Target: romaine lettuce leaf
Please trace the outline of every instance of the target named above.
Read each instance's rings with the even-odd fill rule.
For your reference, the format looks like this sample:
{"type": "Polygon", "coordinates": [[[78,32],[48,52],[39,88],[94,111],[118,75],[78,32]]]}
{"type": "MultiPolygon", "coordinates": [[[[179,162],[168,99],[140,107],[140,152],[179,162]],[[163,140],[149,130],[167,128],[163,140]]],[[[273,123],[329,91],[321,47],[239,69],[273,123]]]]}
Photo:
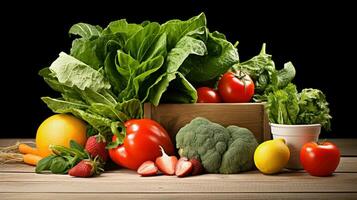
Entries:
{"type": "Polygon", "coordinates": [[[90,39],[93,37],[98,37],[101,35],[102,29],[100,26],[95,26],[85,23],[77,23],[70,28],[69,32],[70,33],[68,34],[77,35],[85,39],[90,39]]]}
{"type": "Polygon", "coordinates": [[[58,80],[60,83],[69,87],[76,87],[82,90],[89,88],[96,91],[103,89],[110,89],[111,86],[108,80],[101,73],[82,62],[71,56],[70,56],[63,52],[61,52],[58,58],[53,62],[49,68],[53,74],[58,80]]]}
{"type": "Polygon", "coordinates": [[[285,88],[269,93],[268,97],[267,105],[267,109],[270,122],[280,124],[296,124],[297,122],[297,117],[299,113],[298,95],[296,87],[294,84],[290,83],[285,88]]]}
{"type": "Polygon", "coordinates": [[[187,59],[180,68],[180,71],[184,73],[185,77],[192,82],[201,82],[210,80],[215,78],[219,76],[225,72],[235,64],[239,62],[239,58],[237,50],[231,43],[224,39],[215,36],[215,34],[210,33],[207,40],[205,44],[207,48],[208,54],[203,56],[191,55],[187,59]]]}
{"type": "Polygon", "coordinates": [[[165,23],[161,25],[161,28],[160,33],[166,33],[167,35],[167,49],[170,50],[175,47],[179,40],[190,32],[196,30],[201,27],[206,27],[206,17],[204,13],[201,13],[200,15],[193,17],[190,19],[185,21],[177,20],[178,19],[168,21],[165,23]]]}
{"type": "Polygon", "coordinates": [[[150,47],[154,45],[159,37],[160,25],[155,22],[147,24],[144,28],[137,32],[125,42],[124,51],[132,57],[139,62],[145,61],[144,60],[144,58],[152,57],[153,56],[147,54],[149,54],[153,52],[149,52],[150,47]]]}

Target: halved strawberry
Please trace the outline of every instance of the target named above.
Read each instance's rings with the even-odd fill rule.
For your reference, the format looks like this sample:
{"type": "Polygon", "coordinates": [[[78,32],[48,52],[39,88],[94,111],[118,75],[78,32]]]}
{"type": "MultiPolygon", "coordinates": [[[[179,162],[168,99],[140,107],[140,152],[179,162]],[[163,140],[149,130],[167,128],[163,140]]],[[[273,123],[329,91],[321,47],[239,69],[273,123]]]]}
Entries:
{"type": "Polygon", "coordinates": [[[178,161],[176,165],[176,169],[175,172],[176,176],[180,177],[184,177],[189,175],[192,171],[193,167],[192,163],[189,160],[188,162],[188,158],[184,157],[181,157],[178,161]]]}
{"type": "Polygon", "coordinates": [[[158,171],[158,169],[153,161],[145,161],[145,162],[141,164],[137,171],[137,173],[141,175],[142,176],[150,176],[157,175],[158,171]]]}
{"type": "Polygon", "coordinates": [[[157,157],[155,163],[157,167],[158,167],[161,172],[167,175],[173,175],[175,174],[175,170],[177,162],[177,157],[175,156],[169,156],[165,153],[164,149],[160,146],[162,152],[162,156],[161,157],[157,157]]]}
{"type": "Polygon", "coordinates": [[[193,159],[188,160],[192,163],[193,167],[192,173],[191,173],[193,176],[198,175],[203,173],[204,169],[201,163],[198,159],[192,158],[193,159]]]}

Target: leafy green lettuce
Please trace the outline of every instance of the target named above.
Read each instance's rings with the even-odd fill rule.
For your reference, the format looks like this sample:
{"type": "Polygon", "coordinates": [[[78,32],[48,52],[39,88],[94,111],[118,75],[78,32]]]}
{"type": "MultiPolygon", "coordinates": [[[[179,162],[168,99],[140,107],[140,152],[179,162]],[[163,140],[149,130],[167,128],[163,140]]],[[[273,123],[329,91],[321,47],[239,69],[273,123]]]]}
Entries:
{"type": "Polygon", "coordinates": [[[297,119],[297,123],[300,124],[313,124],[318,123],[322,125],[326,130],[330,130],[330,119],[332,118],[329,113],[330,111],[328,105],[329,105],[323,92],[317,89],[313,89],[309,88],[308,89],[304,89],[298,94],[300,111],[297,119]]]}
{"type": "Polygon", "coordinates": [[[141,118],[143,113],[142,112],[141,102],[137,99],[131,99],[127,101],[119,102],[117,98],[113,94],[110,89],[111,87],[104,75],[99,71],[97,71],[73,57],[62,52],[49,68],[44,68],[39,73],[53,89],[61,93],[62,97],[58,98],[42,97],[42,99],[53,112],[58,113],[70,113],[87,122],[92,127],[105,136],[110,137],[112,133],[111,128],[117,122],[124,122],[127,120],[134,118],[141,118]]]}
{"type": "Polygon", "coordinates": [[[324,94],[320,90],[316,89],[304,89],[298,94],[295,84],[289,83],[285,88],[276,90],[268,94],[267,99],[267,109],[270,122],[280,124],[321,124],[326,130],[330,130],[330,121],[331,117],[329,113],[328,102],[327,102],[324,94]]]}
{"type": "Polygon", "coordinates": [[[298,95],[296,87],[293,83],[289,83],[286,88],[279,90],[277,90],[273,92],[268,95],[268,99],[267,108],[270,121],[270,122],[280,124],[296,124],[296,120],[299,112],[298,97],[298,95]]]}
{"type": "Polygon", "coordinates": [[[169,102],[192,103],[197,101],[197,93],[192,84],[217,78],[231,66],[239,61],[237,50],[231,43],[227,41],[223,34],[216,32],[209,32],[205,14],[201,14],[185,21],[175,19],[162,24],[155,22],[145,21],[141,24],[129,23],[124,19],[111,22],[105,28],[85,23],[79,23],[72,26],[69,31],[70,36],[74,37],[70,51],[70,56],[62,52],[50,67],[42,69],[39,73],[50,87],[61,94],[60,98],[43,97],[42,99],[53,112],[60,113],[70,113],[86,121],[95,131],[108,136],[119,132],[120,124],[131,118],[142,118],[142,103],[147,102],[157,105],[162,102],[169,102]]]}
{"type": "Polygon", "coordinates": [[[130,24],[123,20],[119,20],[111,23],[102,30],[96,26],[80,23],[72,26],[70,33],[81,37],[74,40],[70,54],[97,70],[104,66],[105,75],[112,86],[113,93],[117,95],[120,101],[138,97],[143,103],[148,101],[157,106],[162,99],[177,102],[189,103],[196,101],[197,95],[192,83],[202,82],[216,78],[223,73],[231,66],[239,61],[237,50],[231,43],[226,40],[224,35],[217,32],[210,33],[206,25],[206,18],[203,13],[186,21],[176,20],[171,20],[161,25],[155,22],[147,22],[140,24],[130,24]],[[177,98],[177,101],[170,95],[174,93],[177,98]]]}

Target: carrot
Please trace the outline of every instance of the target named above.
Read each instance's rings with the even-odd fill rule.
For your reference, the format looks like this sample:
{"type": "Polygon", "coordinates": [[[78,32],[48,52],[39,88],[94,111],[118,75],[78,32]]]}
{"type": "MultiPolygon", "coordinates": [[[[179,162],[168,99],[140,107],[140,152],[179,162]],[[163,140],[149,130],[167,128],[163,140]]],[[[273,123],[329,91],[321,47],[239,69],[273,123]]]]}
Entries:
{"type": "Polygon", "coordinates": [[[23,162],[27,164],[36,166],[38,162],[42,159],[42,157],[34,154],[26,154],[24,155],[23,156],[23,162]]]}
{"type": "Polygon", "coordinates": [[[18,147],[19,152],[23,154],[30,154],[39,155],[39,153],[37,149],[30,146],[26,144],[22,143],[20,143],[18,147]]]}
{"type": "MultiPolygon", "coordinates": [[[[0,164],[8,163],[13,162],[23,162],[30,165],[36,165],[38,161],[42,159],[42,157],[38,155],[39,153],[37,149],[32,147],[28,145],[23,142],[16,142],[16,144],[10,146],[4,147],[0,147],[0,164]]],[[[25,142],[27,143],[32,143],[30,142],[25,142]]]]}
{"type": "Polygon", "coordinates": [[[0,164],[18,162],[23,162],[27,164],[36,166],[38,162],[42,159],[42,157],[37,155],[31,154],[26,154],[24,155],[20,153],[0,153],[0,164]]]}

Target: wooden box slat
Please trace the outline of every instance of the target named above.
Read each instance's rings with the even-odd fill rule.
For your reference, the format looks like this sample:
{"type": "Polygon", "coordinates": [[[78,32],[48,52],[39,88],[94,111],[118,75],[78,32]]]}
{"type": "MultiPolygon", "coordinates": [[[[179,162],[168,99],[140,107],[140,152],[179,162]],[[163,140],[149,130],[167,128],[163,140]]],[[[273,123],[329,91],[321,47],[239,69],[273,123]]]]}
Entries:
{"type": "Polygon", "coordinates": [[[168,131],[172,138],[174,138],[179,129],[196,117],[204,117],[223,126],[236,125],[247,128],[253,132],[259,142],[267,140],[271,138],[270,133],[270,129],[268,120],[263,103],[220,103],[204,104],[200,103],[194,104],[162,104],[156,107],[148,103],[144,105],[144,118],[150,118],[159,122],[168,131]]]}

